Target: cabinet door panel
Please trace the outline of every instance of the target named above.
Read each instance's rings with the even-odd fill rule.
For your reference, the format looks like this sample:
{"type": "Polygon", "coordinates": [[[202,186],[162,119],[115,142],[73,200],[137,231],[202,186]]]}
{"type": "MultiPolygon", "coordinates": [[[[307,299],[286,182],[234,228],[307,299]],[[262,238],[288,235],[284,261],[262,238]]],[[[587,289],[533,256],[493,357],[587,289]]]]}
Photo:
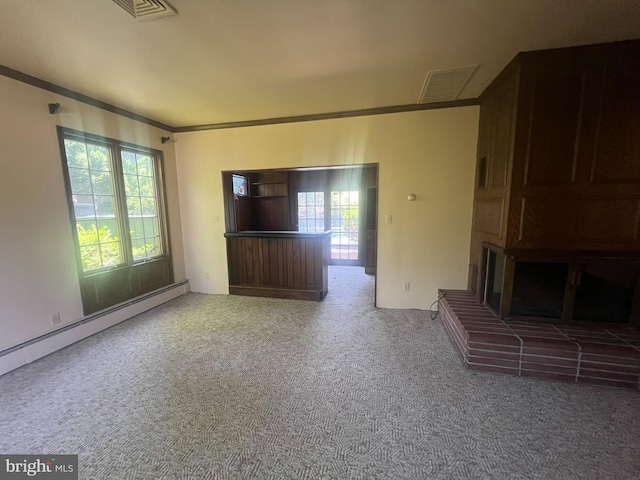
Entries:
{"type": "Polygon", "coordinates": [[[640,183],[640,52],[637,57],[631,61],[627,59],[616,59],[609,62],[604,69],[601,89],[600,108],[600,114],[597,123],[595,150],[591,172],[591,181],[597,183],[640,183]]]}
{"type": "Polygon", "coordinates": [[[593,198],[568,199],[564,198],[533,198],[523,199],[520,223],[520,231],[517,247],[522,248],[548,248],[586,250],[602,248],[611,249],[621,246],[631,249],[637,245],[638,237],[638,217],[640,213],[640,204],[637,199],[593,198]]]}
{"type": "Polygon", "coordinates": [[[577,142],[580,125],[585,77],[585,73],[582,69],[540,68],[529,73],[534,77],[533,86],[530,125],[525,172],[525,185],[571,184],[574,180],[577,142]]]}
{"type": "Polygon", "coordinates": [[[494,96],[492,125],[493,127],[491,145],[490,178],[490,187],[505,187],[507,182],[507,171],[511,155],[512,145],[512,134],[514,122],[514,105],[515,85],[514,81],[507,81],[500,89],[496,90],[494,96]]]}

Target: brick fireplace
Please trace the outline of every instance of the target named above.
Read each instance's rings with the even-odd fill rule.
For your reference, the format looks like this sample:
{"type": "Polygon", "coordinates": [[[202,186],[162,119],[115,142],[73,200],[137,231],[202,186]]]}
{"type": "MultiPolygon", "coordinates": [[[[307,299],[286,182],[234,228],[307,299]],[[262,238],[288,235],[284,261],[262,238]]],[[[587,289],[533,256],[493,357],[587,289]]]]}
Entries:
{"type": "Polygon", "coordinates": [[[584,325],[560,325],[521,321],[507,323],[485,305],[481,304],[469,291],[440,290],[440,318],[464,363],[469,369],[575,383],[581,383],[640,390],[640,334],[635,328],[617,325],[604,326],[584,325]]]}

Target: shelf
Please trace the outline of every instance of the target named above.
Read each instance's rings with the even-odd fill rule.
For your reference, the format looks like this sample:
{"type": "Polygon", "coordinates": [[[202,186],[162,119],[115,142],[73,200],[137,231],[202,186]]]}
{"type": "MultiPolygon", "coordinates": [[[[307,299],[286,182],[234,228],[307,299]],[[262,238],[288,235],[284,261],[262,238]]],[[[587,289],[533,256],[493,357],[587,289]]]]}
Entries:
{"type": "Polygon", "coordinates": [[[288,184],[285,182],[253,182],[252,185],[252,193],[254,193],[253,198],[270,197],[284,197],[288,196],[288,184]]]}

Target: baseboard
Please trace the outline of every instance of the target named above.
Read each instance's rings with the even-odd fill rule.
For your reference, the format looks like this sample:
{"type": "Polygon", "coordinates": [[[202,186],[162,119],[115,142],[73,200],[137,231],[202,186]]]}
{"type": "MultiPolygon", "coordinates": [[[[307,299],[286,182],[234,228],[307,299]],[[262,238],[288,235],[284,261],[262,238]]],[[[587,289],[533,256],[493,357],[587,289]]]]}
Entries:
{"type": "Polygon", "coordinates": [[[264,297],[299,300],[320,301],[326,295],[326,291],[318,290],[305,290],[297,289],[275,288],[257,286],[243,285],[229,285],[229,294],[236,295],[264,297]]]}
{"type": "Polygon", "coordinates": [[[2,375],[54,352],[101,331],[189,292],[189,282],[184,281],[148,294],[141,297],[87,317],[63,328],[6,350],[0,353],[0,375],[2,375]]]}

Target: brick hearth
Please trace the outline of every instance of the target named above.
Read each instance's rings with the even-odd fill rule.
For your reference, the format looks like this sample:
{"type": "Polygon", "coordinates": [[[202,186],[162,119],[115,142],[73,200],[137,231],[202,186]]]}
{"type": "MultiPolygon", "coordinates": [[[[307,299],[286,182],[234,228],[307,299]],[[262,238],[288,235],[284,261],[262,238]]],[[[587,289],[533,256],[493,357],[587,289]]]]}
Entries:
{"type": "Polygon", "coordinates": [[[465,365],[470,369],[578,383],[584,383],[640,390],[640,333],[637,329],[615,325],[603,327],[597,326],[555,325],[530,322],[504,322],[487,307],[476,300],[469,291],[449,290],[440,290],[440,316],[447,331],[462,357],[465,365]]]}

